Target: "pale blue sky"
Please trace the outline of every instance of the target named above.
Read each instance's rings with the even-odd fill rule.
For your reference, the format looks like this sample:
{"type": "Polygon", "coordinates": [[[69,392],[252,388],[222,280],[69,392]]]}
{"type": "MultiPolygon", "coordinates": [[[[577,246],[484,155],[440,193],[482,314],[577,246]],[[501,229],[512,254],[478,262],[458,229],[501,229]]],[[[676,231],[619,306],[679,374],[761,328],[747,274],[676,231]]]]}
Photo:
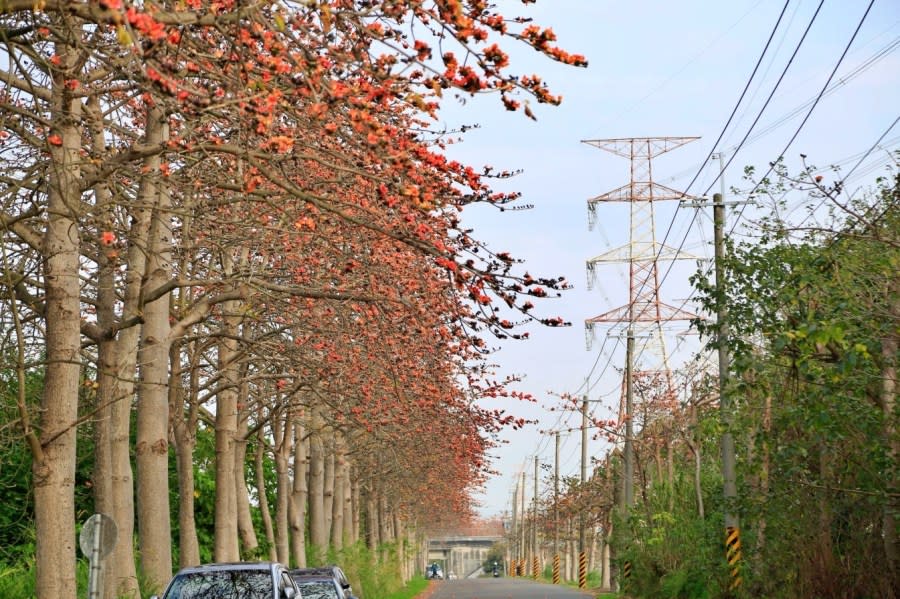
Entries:
{"type": "MultiPolygon", "coordinates": [[[[464,221],[495,249],[524,259],[532,275],[566,276],[575,288],[559,299],[539,303],[542,314],[562,316],[574,325],[565,329],[530,328],[530,341],[509,344],[493,357],[501,374],[527,375],[520,387],[539,399],[532,405],[503,404],[513,413],[542,420],[540,425],[504,434],[508,444],[495,451],[495,467],[503,473],[491,481],[480,499],[484,516],[509,510],[512,490],[524,469],[529,501],[533,493],[534,456],[553,466],[553,441],[538,430],[579,425],[581,416],[548,411],[559,404],[553,394],[584,391],[583,382],[590,373],[592,408],[599,419],[612,417],[617,409],[625,344],[611,337],[601,355],[602,332],[588,352],[585,347],[584,320],[628,302],[625,267],[604,267],[592,292],[586,288],[585,260],[628,242],[628,206],[616,204],[600,212],[600,227],[588,231],[587,199],[628,183],[629,161],[581,143],[585,139],[655,136],[698,136],[702,139],[654,159],[654,181],[683,191],[701,167],[739,97],[784,5],[784,0],[733,0],[728,2],[664,1],[540,0],[536,5],[500,0],[498,9],[507,16],[528,15],[541,25],[554,28],[564,49],[585,55],[591,63],[587,69],[567,68],[525,51],[512,52],[513,70],[540,74],[564,100],[560,107],[533,106],[539,121],[531,122],[520,113],[507,113],[493,96],[468,99],[464,107],[448,102],[442,113],[446,125],[479,124],[460,144],[449,147],[448,154],[474,165],[490,164],[499,169],[524,169],[522,174],[497,189],[520,191],[532,210],[500,213],[480,206],[464,213],[464,221]]],[[[791,171],[798,171],[802,152],[818,167],[840,162],[869,149],[900,114],[900,4],[895,0],[876,0],[832,83],[837,88],[822,99],[784,157],[791,171]]],[[[826,0],[802,47],[754,131],[725,174],[728,186],[741,186],[740,175],[745,164],[765,170],[795,132],[807,110],[771,128],[820,92],[868,5],[868,0],[826,0]]],[[[777,81],[818,5],[818,0],[791,0],[753,85],[718,149],[729,159],[777,81]]],[[[693,212],[666,201],[656,207],[657,239],[669,231],[668,244],[708,257],[711,221],[704,215],[688,230],[693,212]]],[[[691,293],[687,278],[694,268],[693,261],[681,261],[666,277],[660,297],[677,306],[691,293]]],[[[579,475],[580,433],[562,434],[562,475],[579,475]]],[[[709,188],[720,166],[716,163],[703,170],[690,192],[701,195],[709,188]]],[[[885,149],[900,147],[900,124],[885,137],[885,149]]],[[[605,441],[591,441],[590,454],[601,458],[608,448],[605,441]]],[[[888,162],[887,151],[878,148],[865,165],[888,162]]],[[[680,349],[697,349],[696,337],[687,337],[680,349]]],[[[874,174],[849,182],[857,186],[872,182],[874,174]]]]}

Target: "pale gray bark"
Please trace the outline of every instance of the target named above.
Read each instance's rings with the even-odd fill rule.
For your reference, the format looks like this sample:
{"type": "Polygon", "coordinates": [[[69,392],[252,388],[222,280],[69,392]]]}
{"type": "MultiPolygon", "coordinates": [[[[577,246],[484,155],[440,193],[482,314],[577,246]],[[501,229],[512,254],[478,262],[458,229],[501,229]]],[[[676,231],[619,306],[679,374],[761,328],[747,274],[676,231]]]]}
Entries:
{"type": "Polygon", "coordinates": [[[325,521],[325,535],[327,539],[331,539],[331,533],[333,525],[333,514],[335,499],[335,450],[333,433],[323,431],[324,450],[325,454],[324,459],[323,488],[323,510],[325,521]]]}
{"type": "Polygon", "coordinates": [[[337,552],[343,548],[344,534],[344,504],[345,500],[344,487],[346,464],[343,445],[339,433],[335,432],[333,444],[334,449],[333,458],[334,465],[333,470],[333,490],[331,536],[331,545],[337,552]]]}
{"type": "MultiPolygon", "coordinates": [[[[141,326],[134,325],[119,332],[114,349],[117,370],[110,409],[110,431],[111,483],[113,499],[113,517],[116,522],[119,539],[134,539],[135,521],[134,473],[132,464],[131,427],[137,367],[137,357],[141,335],[141,326]]],[[[147,251],[153,207],[139,202],[131,212],[131,227],[128,233],[127,267],[121,321],[131,322],[142,313],[141,295],[142,283],[147,267],[147,251]]],[[[109,577],[106,591],[114,593],[105,595],[106,599],[122,597],[139,597],[139,590],[133,543],[117,543],[109,557],[109,577]]]]}
{"type": "Polygon", "coordinates": [[[238,533],[241,545],[241,555],[247,557],[256,555],[259,545],[255,529],[252,520],[250,500],[245,468],[247,453],[248,418],[249,392],[248,384],[243,379],[240,386],[240,396],[239,403],[243,406],[238,415],[238,427],[235,438],[234,478],[236,487],[235,494],[238,533]]]}
{"type": "MultiPolygon", "coordinates": [[[[116,287],[117,248],[112,244],[98,248],[97,298],[96,302],[97,322],[103,336],[97,344],[97,368],[98,372],[94,445],[94,472],[92,477],[96,512],[110,516],[119,525],[120,519],[129,521],[126,533],[130,539],[133,534],[133,497],[129,492],[131,514],[118,514],[114,481],[114,465],[120,450],[117,446],[123,437],[118,428],[120,422],[116,417],[117,403],[126,403],[130,408],[130,396],[124,399],[118,395],[119,386],[117,380],[123,355],[122,345],[112,332],[118,324],[116,309],[118,299],[116,287]]],[[[105,582],[101,591],[103,599],[114,599],[121,595],[136,597],[137,587],[132,543],[123,543],[101,561],[100,576],[105,582]],[[126,560],[131,571],[126,570],[125,585],[121,584],[120,562],[126,560]]],[[[93,95],[86,103],[85,110],[90,122],[92,150],[99,157],[105,150],[104,128],[98,98],[93,95]]],[[[98,218],[98,229],[114,230],[113,199],[106,182],[94,186],[98,218]]],[[[130,422],[125,420],[124,451],[127,459],[129,449],[128,432],[130,422]]],[[[140,330],[133,326],[134,334],[133,352],[137,349],[137,335],[140,330]]],[[[143,257],[139,267],[143,272],[143,257]]]]}
{"type": "MultiPolygon", "coordinates": [[[[152,587],[165,585],[172,574],[171,531],[169,512],[168,453],[169,410],[168,401],[170,329],[170,296],[166,294],[145,304],[143,308],[143,323],[139,354],[140,374],[135,454],[137,469],[137,506],[141,567],[144,579],[152,587]]],[[[159,155],[145,160],[145,170],[138,196],[140,202],[153,207],[147,261],[147,272],[143,285],[143,293],[146,297],[171,279],[171,199],[161,180],[159,155]]],[[[168,126],[161,108],[152,108],[148,110],[146,138],[147,144],[158,145],[168,139],[168,126]]]]}
{"type": "Polygon", "coordinates": [[[354,467],[355,476],[352,476],[351,484],[352,512],[352,537],[351,542],[355,543],[359,541],[361,537],[361,529],[360,516],[362,507],[361,504],[361,486],[359,480],[359,474],[354,467]]]}
{"type": "Polygon", "coordinates": [[[275,535],[276,559],[282,563],[290,564],[289,545],[289,531],[288,508],[292,492],[292,486],[289,471],[289,461],[293,451],[293,432],[291,424],[291,413],[289,409],[281,409],[271,414],[270,419],[273,439],[275,444],[273,449],[277,475],[275,535]]]}
{"type": "MultiPolygon", "coordinates": [[[[48,146],[50,153],[47,220],[42,242],[43,272],[46,297],[46,365],[41,403],[40,434],[41,450],[34,455],[32,464],[36,534],[36,594],[39,599],[76,597],[75,567],[75,534],[74,488],[76,457],[76,425],[81,364],[80,341],[79,227],[74,210],[80,203],[78,182],[82,131],[75,125],[80,121],[81,103],[64,92],[63,80],[58,79],[52,87],[51,121],[62,140],[62,146],[48,146]]],[[[74,49],[58,43],[55,52],[61,58],[62,72],[73,73],[78,57],[74,49]]]]}
{"type": "Polygon", "coordinates": [[[179,494],[178,502],[179,534],[179,567],[185,567],[200,564],[200,551],[194,512],[195,503],[194,498],[195,485],[194,470],[194,450],[196,446],[196,433],[198,421],[196,370],[192,369],[190,377],[191,382],[189,391],[190,395],[186,398],[182,377],[180,352],[183,344],[175,341],[170,354],[170,361],[173,365],[174,370],[170,388],[170,411],[172,415],[172,435],[175,447],[179,494]]]}
{"type": "MultiPolygon", "coordinates": [[[[260,512],[268,548],[268,559],[273,561],[277,560],[274,529],[268,498],[267,487],[264,475],[264,456],[266,447],[264,435],[262,426],[257,427],[257,440],[255,453],[256,475],[256,481],[260,512]]],[[[263,417],[259,409],[259,418],[263,417]]]]}
{"type": "Polygon", "coordinates": [[[311,554],[312,565],[320,565],[324,559],[327,549],[328,540],[326,528],[324,497],[324,480],[325,460],[324,449],[321,434],[322,424],[317,408],[313,406],[310,435],[309,456],[309,518],[311,554]]]}
{"type": "Polygon", "coordinates": [[[380,529],[378,522],[378,512],[375,494],[371,487],[366,489],[365,497],[366,517],[366,535],[367,547],[373,551],[382,543],[379,535],[380,529]]]}
{"type": "Polygon", "coordinates": [[[308,470],[307,455],[308,442],[304,437],[304,429],[301,421],[298,417],[293,424],[294,434],[293,491],[290,505],[291,533],[291,550],[294,557],[296,566],[301,568],[307,566],[305,545],[306,537],[306,528],[305,523],[306,519],[308,494],[307,479],[308,470]]]}
{"type": "Polygon", "coordinates": [[[349,461],[345,453],[344,457],[345,463],[343,470],[343,536],[344,544],[351,544],[355,543],[356,539],[354,535],[353,526],[352,469],[352,465],[349,461]]]}
{"type": "MultiPolygon", "coordinates": [[[[231,562],[240,560],[237,524],[238,520],[236,471],[239,466],[236,462],[238,417],[238,387],[240,375],[238,336],[240,323],[240,301],[229,300],[222,303],[222,329],[218,344],[218,367],[220,378],[216,394],[216,475],[214,541],[214,560],[221,562],[231,562]]],[[[221,258],[222,270],[225,277],[230,277],[235,270],[232,258],[226,252],[221,258]]]]}

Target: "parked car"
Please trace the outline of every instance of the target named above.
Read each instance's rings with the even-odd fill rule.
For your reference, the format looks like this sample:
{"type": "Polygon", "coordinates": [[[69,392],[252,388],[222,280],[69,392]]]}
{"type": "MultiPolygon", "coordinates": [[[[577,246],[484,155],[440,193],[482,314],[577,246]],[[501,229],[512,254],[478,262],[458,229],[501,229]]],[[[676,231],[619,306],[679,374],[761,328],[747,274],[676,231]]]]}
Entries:
{"type": "Polygon", "coordinates": [[[292,575],[299,589],[303,599],[345,599],[344,590],[333,576],[327,575],[292,575]]]}
{"type": "Polygon", "coordinates": [[[184,568],[179,571],[166,587],[161,599],[301,599],[301,593],[286,567],[276,562],[244,562],[240,563],[218,563],[184,568]]]}
{"type": "Polygon", "coordinates": [[[331,565],[327,566],[290,569],[290,575],[294,577],[301,576],[330,576],[334,578],[340,586],[343,591],[343,595],[344,599],[354,599],[351,584],[343,570],[338,565],[331,565]]]}

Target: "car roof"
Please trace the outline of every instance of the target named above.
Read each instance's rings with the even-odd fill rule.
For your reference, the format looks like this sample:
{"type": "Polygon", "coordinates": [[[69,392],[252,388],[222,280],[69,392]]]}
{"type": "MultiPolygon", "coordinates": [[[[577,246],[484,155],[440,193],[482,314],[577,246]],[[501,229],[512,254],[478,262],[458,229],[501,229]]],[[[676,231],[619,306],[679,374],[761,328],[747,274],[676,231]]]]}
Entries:
{"type": "Polygon", "coordinates": [[[182,568],[179,572],[200,572],[214,570],[270,570],[275,567],[284,568],[283,565],[277,562],[222,562],[218,563],[212,563],[186,567],[182,568]]]}

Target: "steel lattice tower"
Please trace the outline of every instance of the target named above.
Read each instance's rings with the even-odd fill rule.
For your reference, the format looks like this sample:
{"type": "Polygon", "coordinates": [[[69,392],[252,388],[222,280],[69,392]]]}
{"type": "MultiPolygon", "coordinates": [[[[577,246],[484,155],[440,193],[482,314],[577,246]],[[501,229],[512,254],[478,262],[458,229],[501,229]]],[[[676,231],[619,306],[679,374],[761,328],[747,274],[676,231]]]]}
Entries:
{"type": "Polygon", "coordinates": [[[686,199],[685,194],[652,181],[652,158],[700,138],[697,137],[649,137],[612,139],[584,140],[584,143],[629,159],[631,176],[628,184],[588,200],[590,229],[596,224],[598,207],[605,202],[628,202],[630,206],[630,239],[628,244],[611,250],[587,261],[588,289],[596,282],[596,267],[601,264],[626,262],[629,266],[629,299],[628,304],[585,320],[588,350],[593,339],[595,325],[606,324],[610,326],[624,325],[635,334],[648,338],[635,364],[634,373],[663,373],[669,393],[673,390],[663,334],[663,324],[672,321],[694,319],[695,315],[660,301],[658,261],[693,258],[657,242],[654,215],[654,201],[686,199]]]}

